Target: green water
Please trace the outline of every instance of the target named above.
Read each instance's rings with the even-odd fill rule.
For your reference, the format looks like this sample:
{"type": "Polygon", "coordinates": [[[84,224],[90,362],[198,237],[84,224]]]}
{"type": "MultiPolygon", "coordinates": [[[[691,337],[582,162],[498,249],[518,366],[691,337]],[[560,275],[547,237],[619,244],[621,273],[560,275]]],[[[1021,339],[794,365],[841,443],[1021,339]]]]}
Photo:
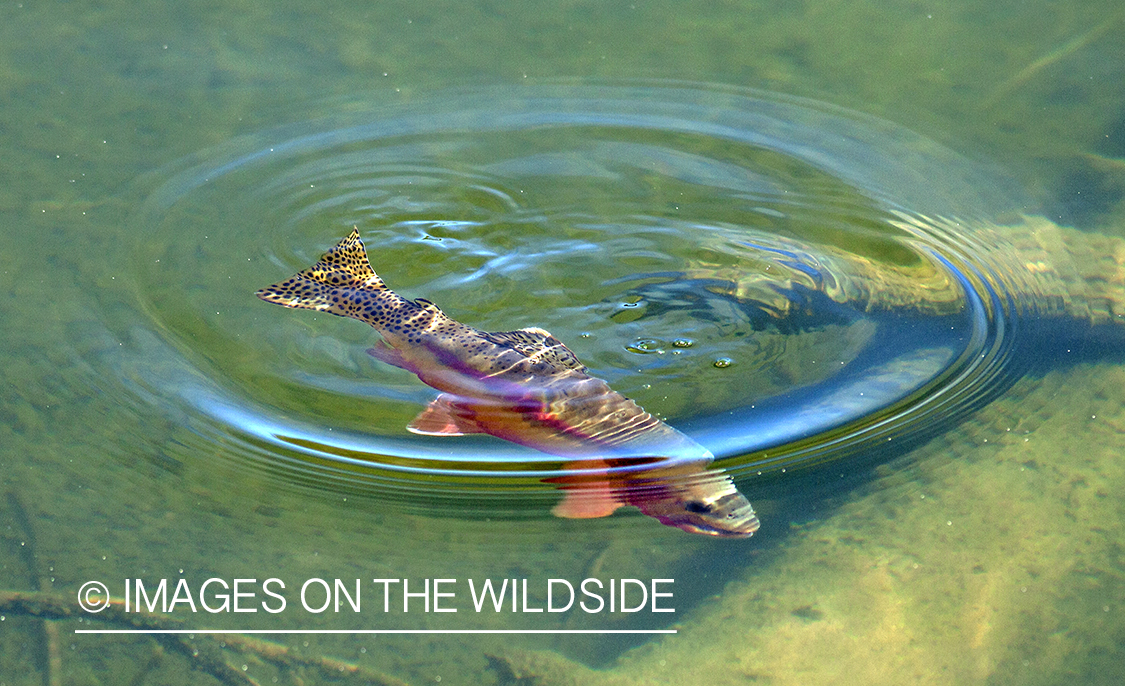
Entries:
{"type": "MultiPolygon", "coordinates": [[[[0,398],[0,561],[0,589],[53,589],[69,598],[88,579],[103,579],[119,595],[125,578],[255,579],[486,578],[676,578],[675,616],[503,614],[397,612],[209,614],[189,619],[193,627],[276,629],[425,628],[486,629],[679,628],[676,636],[315,635],[274,637],[308,654],[330,655],[415,684],[515,683],[524,674],[548,683],[995,683],[999,684],[1120,683],[1125,639],[1121,493],[1125,486],[1125,374],[1118,355],[1096,355],[1029,376],[966,422],[878,471],[874,479],[794,508],[792,494],[748,493],[769,527],[751,541],[710,541],[634,518],[580,521],[514,516],[445,517],[391,508],[346,488],[313,490],[227,457],[251,452],[168,400],[169,388],[243,369],[268,369],[276,355],[302,343],[279,340],[215,344],[252,317],[251,330],[302,332],[310,349],[363,348],[365,331],[260,305],[250,294],[260,279],[285,276],[259,263],[250,274],[220,272],[217,259],[252,246],[262,226],[223,227],[227,239],[205,248],[197,236],[187,241],[206,270],[175,269],[167,282],[147,258],[168,238],[138,223],[139,203],[168,178],[166,164],[272,127],[348,112],[365,99],[408,106],[446,88],[533,84],[556,79],[674,79],[798,94],[887,119],[1012,173],[1054,222],[1102,234],[1125,236],[1125,20],[1115,3],[949,4],[931,9],[912,3],[563,3],[236,5],[22,3],[0,8],[0,223],[1,366],[6,379],[0,398]],[[227,293],[238,320],[212,320],[175,307],[184,302],[213,304],[227,293]],[[215,282],[226,277],[249,284],[244,302],[215,282]],[[156,343],[179,339],[187,366],[156,343]],[[216,348],[238,357],[206,358],[216,348]]],[[[62,684],[217,683],[145,637],[73,635],[87,624],[59,622],[62,684]]],[[[44,684],[46,659],[41,621],[9,612],[0,617],[0,684],[44,684]]],[[[496,288],[462,299],[463,310],[505,322],[522,315],[519,289],[496,288]]],[[[229,650],[224,659],[265,683],[291,676],[229,650]]],[[[404,374],[388,382],[425,403],[425,389],[404,374]]],[[[398,270],[401,279],[420,281],[425,264],[398,270]]],[[[637,377],[628,391],[659,406],[637,377]]],[[[294,397],[262,398],[257,398],[291,411],[294,397]]],[[[777,379],[800,379],[808,371],[781,368],[777,379]]],[[[664,204],[679,188],[651,192],[664,204]]],[[[174,222],[190,232],[194,214],[174,222]]],[[[207,202],[194,209],[205,227],[207,202]]],[[[683,413],[675,398],[661,409],[683,413]]],[[[400,427],[412,413],[386,419],[400,427]]]]}

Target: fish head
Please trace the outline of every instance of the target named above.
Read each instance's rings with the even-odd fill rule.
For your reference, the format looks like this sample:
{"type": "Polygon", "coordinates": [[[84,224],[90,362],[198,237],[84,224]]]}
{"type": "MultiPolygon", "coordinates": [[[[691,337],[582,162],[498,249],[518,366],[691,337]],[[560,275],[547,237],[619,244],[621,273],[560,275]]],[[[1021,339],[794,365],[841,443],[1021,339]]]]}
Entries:
{"type": "Polygon", "coordinates": [[[676,502],[675,506],[659,513],[645,512],[667,525],[692,533],[731,538],[744,538],[752,536],[759,528],[760,523],[749,501],[740,493],[736,491],[725,495],[714,501],[706,499],[689,499],[676,502]]]}
{"type": "Polygon", "coordinates": [[[713,471],[702,471],[695,474],[663,477],[658,487],[646,486],[634,486],[629,492],[628,501],[639,508],[642,512],[666,525],[675,527],[690,533],[729,538],[748,538],[758,530],[760,523],[749,501],[739,492],[730,478],[722,473],[713,471]]]}

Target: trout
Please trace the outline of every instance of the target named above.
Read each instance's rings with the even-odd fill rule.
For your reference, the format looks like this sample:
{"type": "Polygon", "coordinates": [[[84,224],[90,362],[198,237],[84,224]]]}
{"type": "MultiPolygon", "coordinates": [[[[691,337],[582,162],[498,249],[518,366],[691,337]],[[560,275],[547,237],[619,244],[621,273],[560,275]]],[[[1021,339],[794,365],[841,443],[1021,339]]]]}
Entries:
{"type": "Polygon", "coordinates": [[[652,415],[589,372],[572,351],[550,333],[537,327],[503,332],[485,332],[453,320],[428,299],[407,300],[388,288],[372,267],[356,228],[311,267],[255,293],[262,300],[286,307],[317,310],[366,322],[380,334],[380,340],[367,352],[380,361],[412,372],[424,383],[442,392],[406,427],[415,434],[447,436],[482,433],[568,459],[560,476],[548,480],[565,494],[552,513],[569,518],[603,517],[628,504],[663,523],[689,532],[726,537],[749,537],[760,525],[749,502],[726,475],[706,467],[714,458],[710,451],[652,415]]]}

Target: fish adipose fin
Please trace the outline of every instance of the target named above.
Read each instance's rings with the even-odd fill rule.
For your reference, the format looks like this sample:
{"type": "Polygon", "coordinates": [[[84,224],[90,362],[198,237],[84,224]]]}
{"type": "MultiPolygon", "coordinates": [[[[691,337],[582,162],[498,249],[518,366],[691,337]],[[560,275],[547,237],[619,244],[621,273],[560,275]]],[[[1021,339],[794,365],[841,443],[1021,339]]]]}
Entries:
{"type": "Polygon", "coordinates": [[[473,422],[457,416],[452,402],[453,396],[446,394],[442,394],[432,401],[406,428],[413,433],[434,436],[455,436],[476,433],[482,433],[481,429],[473,422]]]}
{"type": "Polygon", "coordinates": [[[284,281],[273,284],[256,292],[257,298],[288,307],[324,311],[343,316],[354,316],[355,298],[350,297],[355,290],[386,291],[387,287],[372,269],[357,229],[353,228],[352,232],[331,249],[315,264],[284,281]]]}

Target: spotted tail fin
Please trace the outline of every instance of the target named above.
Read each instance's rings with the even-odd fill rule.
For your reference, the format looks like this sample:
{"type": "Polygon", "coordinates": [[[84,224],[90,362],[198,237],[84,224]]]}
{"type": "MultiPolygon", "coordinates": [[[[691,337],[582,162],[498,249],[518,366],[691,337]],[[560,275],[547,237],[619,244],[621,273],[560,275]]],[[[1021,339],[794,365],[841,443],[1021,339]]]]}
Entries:
{"type": "Polygon", "coordinates": [[[344,316],[353,316],[357,292],[377,293],[388,290],[381,278],[373,271],[357,229],[353,228],[352,232],[324,255],[317,263],[288,279],[257,291],[256,295],[263,300],[287,307],[324,311],[344,316]]]}

